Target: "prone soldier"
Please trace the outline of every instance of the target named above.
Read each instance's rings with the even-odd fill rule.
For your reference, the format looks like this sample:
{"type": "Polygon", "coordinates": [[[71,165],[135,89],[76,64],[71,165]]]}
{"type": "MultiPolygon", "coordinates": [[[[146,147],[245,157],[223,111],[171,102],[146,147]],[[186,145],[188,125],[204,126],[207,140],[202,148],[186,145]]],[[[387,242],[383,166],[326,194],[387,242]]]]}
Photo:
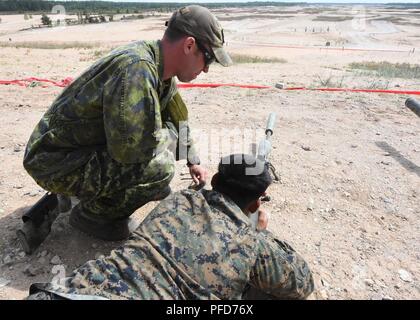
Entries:
{"type": "Polygon", "coordinates": [[[260,206],[261,200],[272,181],[267,165],[256,157],[249,155],[231,155],[221,159],[217,172],[212,179],[212,190],[203,189],[199,191],[189,189],[174,193],[162,201],[149,214],[132,235],[130,239],[118,249],[112,251],[109,256],[89,261],[73,271],[70,276],[54,283],[32,284],[29,299],[177,299],[239,299],[244,298],[303,299],[310,295],[314,288],[313,278],[308,266],[302,257],[287,243],[278,239],[270,232],[266,230],[258,232],[252,225],[249,214],[258,210],[261,217],[266,213],[260,206]]]}

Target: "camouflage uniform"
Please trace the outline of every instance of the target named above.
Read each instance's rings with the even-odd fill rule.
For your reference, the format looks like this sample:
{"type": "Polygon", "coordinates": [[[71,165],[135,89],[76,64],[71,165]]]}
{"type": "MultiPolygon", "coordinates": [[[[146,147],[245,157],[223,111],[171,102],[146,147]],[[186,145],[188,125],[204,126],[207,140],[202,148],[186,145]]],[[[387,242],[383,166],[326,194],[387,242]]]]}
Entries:
{"type": "Polygon", "coordinates": [[[59,295],[66,295],[70,294],[99,296],[111,299],[240,299],[248,286],[258,289],[274,298],[285,299],[304,299],[312,292],[314,287],[312,275],[305,261],[286,243],[277,239],[268,231],[258,233],[253,229],[249,219],[234,202],[216,191],[203,190],[199,191],[185,190],[173,194],[164,200],[149,214],[127,242],[121,247],[112,251],[108,257],[87,262],[72,273],[70,277],[63,279],[62,283],[37,284],[31,285],[30,294],[40,290],[53,292],[59,295]]]}
{"type": "MultiPolygon", "coordinates": [[[[98,61],[61,93],[37,125],[28,142],[23,163],[26,170],[40,186],[54,193],[77,196],[81,201],[83,211],[88,214],[96,214],[111,218],[128,216],[137,208],[143,204],[158,197],[161,190],[168,186],[174,174],[174,155],[168,149],[170,142],[168,130],[163,130],[171,120],[164,111],[176,96],[180,99],[174,78],[162,82],[163,62],[160,41],[134,43],[117,49],[98,61]]],[[[192,142],[188,141],[189,152],[193,152],[192,142]]]]}

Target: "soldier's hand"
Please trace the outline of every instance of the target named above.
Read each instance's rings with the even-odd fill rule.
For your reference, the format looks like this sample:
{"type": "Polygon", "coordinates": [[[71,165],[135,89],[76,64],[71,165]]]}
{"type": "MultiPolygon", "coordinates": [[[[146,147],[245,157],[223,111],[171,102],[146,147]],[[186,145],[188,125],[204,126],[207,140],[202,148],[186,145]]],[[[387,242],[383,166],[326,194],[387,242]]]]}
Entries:
{"type": "Polygon", "coordinates": [[[205,185],[207,180],[208,174],[207,170],[203,167],[199,165],[191,165],[189,168],[190,174],[195,184],[200,185],[205,185]]]}
{"type": "Polygon", "coordinates": [[[259,231],[265,230],[267,228],[269,217],[269,213],[267,212],[263,209],[259,209],[258,214],[258,220],[256,229],[259,231]]]}

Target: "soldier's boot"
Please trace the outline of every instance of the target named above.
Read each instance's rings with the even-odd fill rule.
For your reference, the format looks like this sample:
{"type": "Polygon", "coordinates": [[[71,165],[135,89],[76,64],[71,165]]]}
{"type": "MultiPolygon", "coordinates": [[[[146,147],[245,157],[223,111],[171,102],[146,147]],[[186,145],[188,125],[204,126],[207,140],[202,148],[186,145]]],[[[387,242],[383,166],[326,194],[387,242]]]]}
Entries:
{"type": "Polygon", "coordinates": [[[27,212],[22,217],[23,225],[16,233],[19,242],[26,254],[31,254],[39,247],[49,234],[53,223],[60,213],[68,211],[71,207],[71,203],[70,198],[65,196],[52,194],[47,194],[27,212]]]}
{"type": "Polygon", "coordinates": [[[40,291],[40,292],[35,293],[28,296],[25,300],[53,300],[50,293],[48,292],[44,292],[40,291]]]}
{"type": "MultiPolygon", "coordinates": [[[[50,233],[51,229],[52,222],[50,222],[48,216],[40,225],[31,220],[26,221],[20,229],[16,232],[19,242],[25,253],[29,255],[33,253],[43,242],[50,233]]],[[[58,209],[53,209],[56,211],[58,209]]]]}
{"type": "MultiPolygon", "coordinates": [[[[128,238],[131,232],[135,228],[136,224],[131,218],[109,219],[104,218],[83,212],[80,202],[72,209],[69,221],[70,225],[82,232],[100,239],[108,241],[115,241],[124,240],[128,238]]],[[[150,201],[158,201],[167,197],[171,192],[171,188],[168,186],[161,191],[154,195],[154,197],[138,205],[140,207],[150,201]]]]}
{"type": "Polygon", "coordinates": [[[70,197],[59,194],[57,194],[58,205],[59,211],[60,213],[64,213],[70,210],[71,210],[72,206],[71,198],[70,197]]]}
{"type": "Polygon", "coordinates": [[[167,186],[153,198],[153,201],[159,201],[164,199],[170,195],[171,191],[172,191],[170,186],[167,186]]]}
{"type": "Polygon", "coordinates": [[[130,218],[112,219],[114,220],[107,219],[103,219],[99,217],[93,217],[92,215],[88,215],[83,212],[80,203],[73,208],[71,212],[69,221],[70,225],[82,232],[97,238],[108,241],[116,241],[123,240],[128,238],[130,234],[130,218]]]}

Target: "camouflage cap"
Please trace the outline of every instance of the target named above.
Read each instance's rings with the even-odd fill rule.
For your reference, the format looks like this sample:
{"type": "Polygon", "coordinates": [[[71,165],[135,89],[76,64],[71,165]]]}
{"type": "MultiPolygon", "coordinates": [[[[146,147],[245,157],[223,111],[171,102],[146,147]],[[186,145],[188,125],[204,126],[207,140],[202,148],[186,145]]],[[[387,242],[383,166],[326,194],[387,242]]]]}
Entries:
{"type": "Polygon", "coordinates": [[[232,60],[224,49],[223,47],[224,41],[224,36],[222,27],[216,18],[207,8],[197,5],[190,5],[181,8],[174,12],[171,18],[166,24],[169,28],[174,29],[188,35],[192,36],[201,43],[210,45],[217,62],[226,67],[232,65],[232,60]]]}

